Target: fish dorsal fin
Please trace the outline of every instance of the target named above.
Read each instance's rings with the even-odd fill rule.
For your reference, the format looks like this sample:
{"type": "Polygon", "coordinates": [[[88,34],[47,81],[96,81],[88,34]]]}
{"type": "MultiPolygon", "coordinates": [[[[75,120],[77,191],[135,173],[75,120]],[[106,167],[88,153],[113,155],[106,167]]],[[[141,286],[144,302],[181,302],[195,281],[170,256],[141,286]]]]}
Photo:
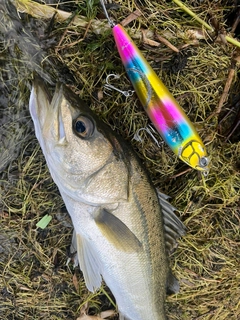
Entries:
{"type": "Polygon", "coordinates": [[[180,288],[178,280],[176,279],[174,275],[173,275],[171,270],[169,270],[169,272],[167,280],[167,290],[166,290],[168,295],[178,293],[180,288]]]}
{"type": "Polygon", "coordinates": [[[76,246],[77,251],[77,255],[81,271],[82,271],[86,285],[89,291],[93,292],[97,290],[101,285],[102,280],[101,273],[101,262],[98,258],[98,254],[97,254],[93,244],[90,240],[85,239],[83,236],[78,233],[74,232],[72,242],[71,250],[73,250],[76,246]]]}
{"type": "Polygon", "coordinates": [[[177,210],[166,200],[170,197],[162,193],[157,190],[157,192],[162,211],[164,223],[165,236],[166,246],[166,250],[169,255],[177,246],[177,242],[178,238],[179,238],[185,234],[186,228],[179,218],[175,215],[174,211],[177,210]]]}
{"type": "Polygon", "coordinates": [[[141,243],[131,230],[118,218],[114,215],[105,209],[101,209],[96,215],[95,213],[94,219],[101,232],[106,239],[115,247],[119,250],[127,252],[132,252],[141,250],[141,243]]]}

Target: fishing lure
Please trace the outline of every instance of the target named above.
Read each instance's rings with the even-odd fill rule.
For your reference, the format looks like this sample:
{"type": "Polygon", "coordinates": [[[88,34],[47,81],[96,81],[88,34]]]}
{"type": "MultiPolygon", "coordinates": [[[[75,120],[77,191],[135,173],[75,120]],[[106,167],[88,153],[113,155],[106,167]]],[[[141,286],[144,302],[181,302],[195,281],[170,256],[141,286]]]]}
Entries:
{"type": "Polygon", "coordinates": [[[168,145],[179,158],[193,168],[207,173],[209,161],[205,147],[195,128],[181,107],[163,83],[156,74],[128,34],[120,24],[116,24],[110,19],[103,0],[100,0],[102,6],[109,23],[112,29],[113,34],[118,51],[125,69],[138,97],[153,125],[168,145]]]}

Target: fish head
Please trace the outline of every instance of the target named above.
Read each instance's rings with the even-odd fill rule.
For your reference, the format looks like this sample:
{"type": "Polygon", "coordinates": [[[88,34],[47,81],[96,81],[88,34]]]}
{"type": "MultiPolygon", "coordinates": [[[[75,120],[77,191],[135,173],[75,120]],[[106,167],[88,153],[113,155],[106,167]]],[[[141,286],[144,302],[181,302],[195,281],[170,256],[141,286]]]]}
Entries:
{"type": "MultiPolygon", "coordinates": [[[[93,112],[73,92],[63,85],[57,85],[52,99],[45,85],[41,79],[36,79],[33,83],[29,104],[31,117],[33,119],[36,135],[46,159],[47,164],[53,179],[58,186],[61,193],[65,193],[77,200],[81,198],[80,194],[87,194],[89,203],[99,200],[95,197],[97,188],[101,189],[102,182],[102,201],[104,201],[104,190],[113,178],[108,176],[113,173],[109,167],[117,161],[118,154],[123,152],[117,140],[111,130],[101,122],[93,112]]],[[[124,163],[120,163],[117,169],[119,169],[119,175],[124,168],[124,163]]],[[[108,192],[110,199],[111,194],[108,192]]]]}

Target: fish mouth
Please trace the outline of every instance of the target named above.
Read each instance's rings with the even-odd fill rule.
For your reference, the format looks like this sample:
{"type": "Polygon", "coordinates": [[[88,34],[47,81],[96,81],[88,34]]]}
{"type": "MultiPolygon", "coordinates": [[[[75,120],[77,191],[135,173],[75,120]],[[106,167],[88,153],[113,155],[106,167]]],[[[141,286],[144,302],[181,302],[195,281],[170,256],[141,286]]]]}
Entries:
{"type": "Polygon", "coordinates": [[[32,84],[32,89],[30,97],[29,107],[32,118],[33,119],[37,135],[38,137],[42,131],[46,135],[54,139],[56,144],[64,144],[66,141],[66,135],[64,126],[63,115],[63,104],[62,102],[64,98],[63,90],[61,85],[57,84],[53,95],[43,80],[39,77],[35,77],[32,84]]]}
{"type": "Polygon", "coordinates": [[[52,100],[52,96],[44,81],[39,77],[35,77],[32,83],[32,88],[30,96],[29,107],[30,113],[34,122],[35,126],[37,123],[42,128],[47,117],[50,106],[52,100]]]}
{"type": "Polygon", "coordinates": [[[40,112],[44,109],[49,106],[52,100],[52,96],[44,81],[39,77],[35,77],[32,83],[32,88],[30,98],[29,106],[31,115],[32,115],[33,120],[36,120],[41,118],[41,116],[40,112]],[[39,101],[42,101],[41,106],[40,108],[39,101]]]}

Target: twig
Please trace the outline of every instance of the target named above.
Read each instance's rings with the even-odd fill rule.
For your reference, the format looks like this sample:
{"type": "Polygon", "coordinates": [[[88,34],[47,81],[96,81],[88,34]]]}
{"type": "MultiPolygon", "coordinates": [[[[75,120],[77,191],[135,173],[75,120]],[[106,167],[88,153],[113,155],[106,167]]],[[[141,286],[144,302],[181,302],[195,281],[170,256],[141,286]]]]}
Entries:
{"type": "Polygon", "coordinates": [[[60,49],[72,47],[81,42],[84,41],[85,38],[88,32],[91,25],[91,21],[90,21],[87,26],[84,35],[81,39],[76,40],[75,42],[71,42],[71,43],[67,45],[61,46],[62,43],[65,38],[66,34],[68,30],[69,29],[65,29],[65,30],[60,40],[58,45],[57,45],[55,49],[55,53],[57,53],[60,49]]]}
{"type": "MultiPolygon", "coordinates": [[[[66,12],[52,7],[48,5],[38,3],[31,0],[14,0],[14,4],[19,12],[25,13],[39,19],[51,19],[55,13],[55,18],[57,22],[62,22],[68,19],[73,14],[70,12],[66,12]]],[[[104,34],[108,30],[110,30],[110,27],[106,19],[102,20],[92,19],[91,22],[91,30],[96,34],[104,34]]],[[[72,21],[72,25],[86,29],[89,25],[89,22],[85,16],[80,15],[76,15],[72,21]]],[[[130,29],[130,36],[134,39],[141,39],[142,35],[141,31],[137,30],[133,33],[130,29]]],[[[147,34],[147,38],[154,38],[154,32],[148,29],[147,34]]],[[[138,12],[134,12],[135,18],[138,14],[138,12]]]]}
{"type": "Polygon", "coordinates": [[[160,35],[156,33],[156,35],[159,41],[166,45],[168,47],[175,52],[179,53],[179,49],[177,48],[173,45],[166,39],[160,35]]]}
{"type": "Polygon", "coordinates": [[[192,168],[189,168],[185,169],[185,170],[170,177],[170,179],[174,179],[182,175],[187,173],[188,172],[192,170],[192,168]]]}
{"type": "Polygon", "coordinates": [[[203,20],[200,18],[186,6],[179,0],[173,0],[173,2],[174,2],[183,10],[188,14],[191,16],[202,25],[206,27],[205,28],[211,31],[214,31],[214,29],[208,24],[203,20]]]}
{"type": "Polygon", "coordinates": [[[207,118],[207,121],[211,119],[213,117],[219,115],[220,111],[221,112],[223,105],[226,100],[227,96],[229,92],[230,86],[231,88],[232,81],[234,77],[235,71],[235,67],[236,63],[234,61],[229,71],[227,81],[226,81],[224,89],[221,97],[219,101],[217,109],[207,118]]]}
{"type": "Polygon", "coordinates": [[[235,33],[237,27],[240,21],[240,8],[237,13],[237,16],[233,24],[231,31],[231,33],[235,33]]]}
{"type": "Polygon", "coordinates": [[[227,80],[221,97],[219,101],[219,103],[215,113],[217,115],[221,112],[222,108],[223,105],[226,100],[227,96],[229,92],[229,90],[231,86],[232,81],[234,77],[235,71],[235,64],[233,67],[232,65],[229,71],[227,80]]]}

